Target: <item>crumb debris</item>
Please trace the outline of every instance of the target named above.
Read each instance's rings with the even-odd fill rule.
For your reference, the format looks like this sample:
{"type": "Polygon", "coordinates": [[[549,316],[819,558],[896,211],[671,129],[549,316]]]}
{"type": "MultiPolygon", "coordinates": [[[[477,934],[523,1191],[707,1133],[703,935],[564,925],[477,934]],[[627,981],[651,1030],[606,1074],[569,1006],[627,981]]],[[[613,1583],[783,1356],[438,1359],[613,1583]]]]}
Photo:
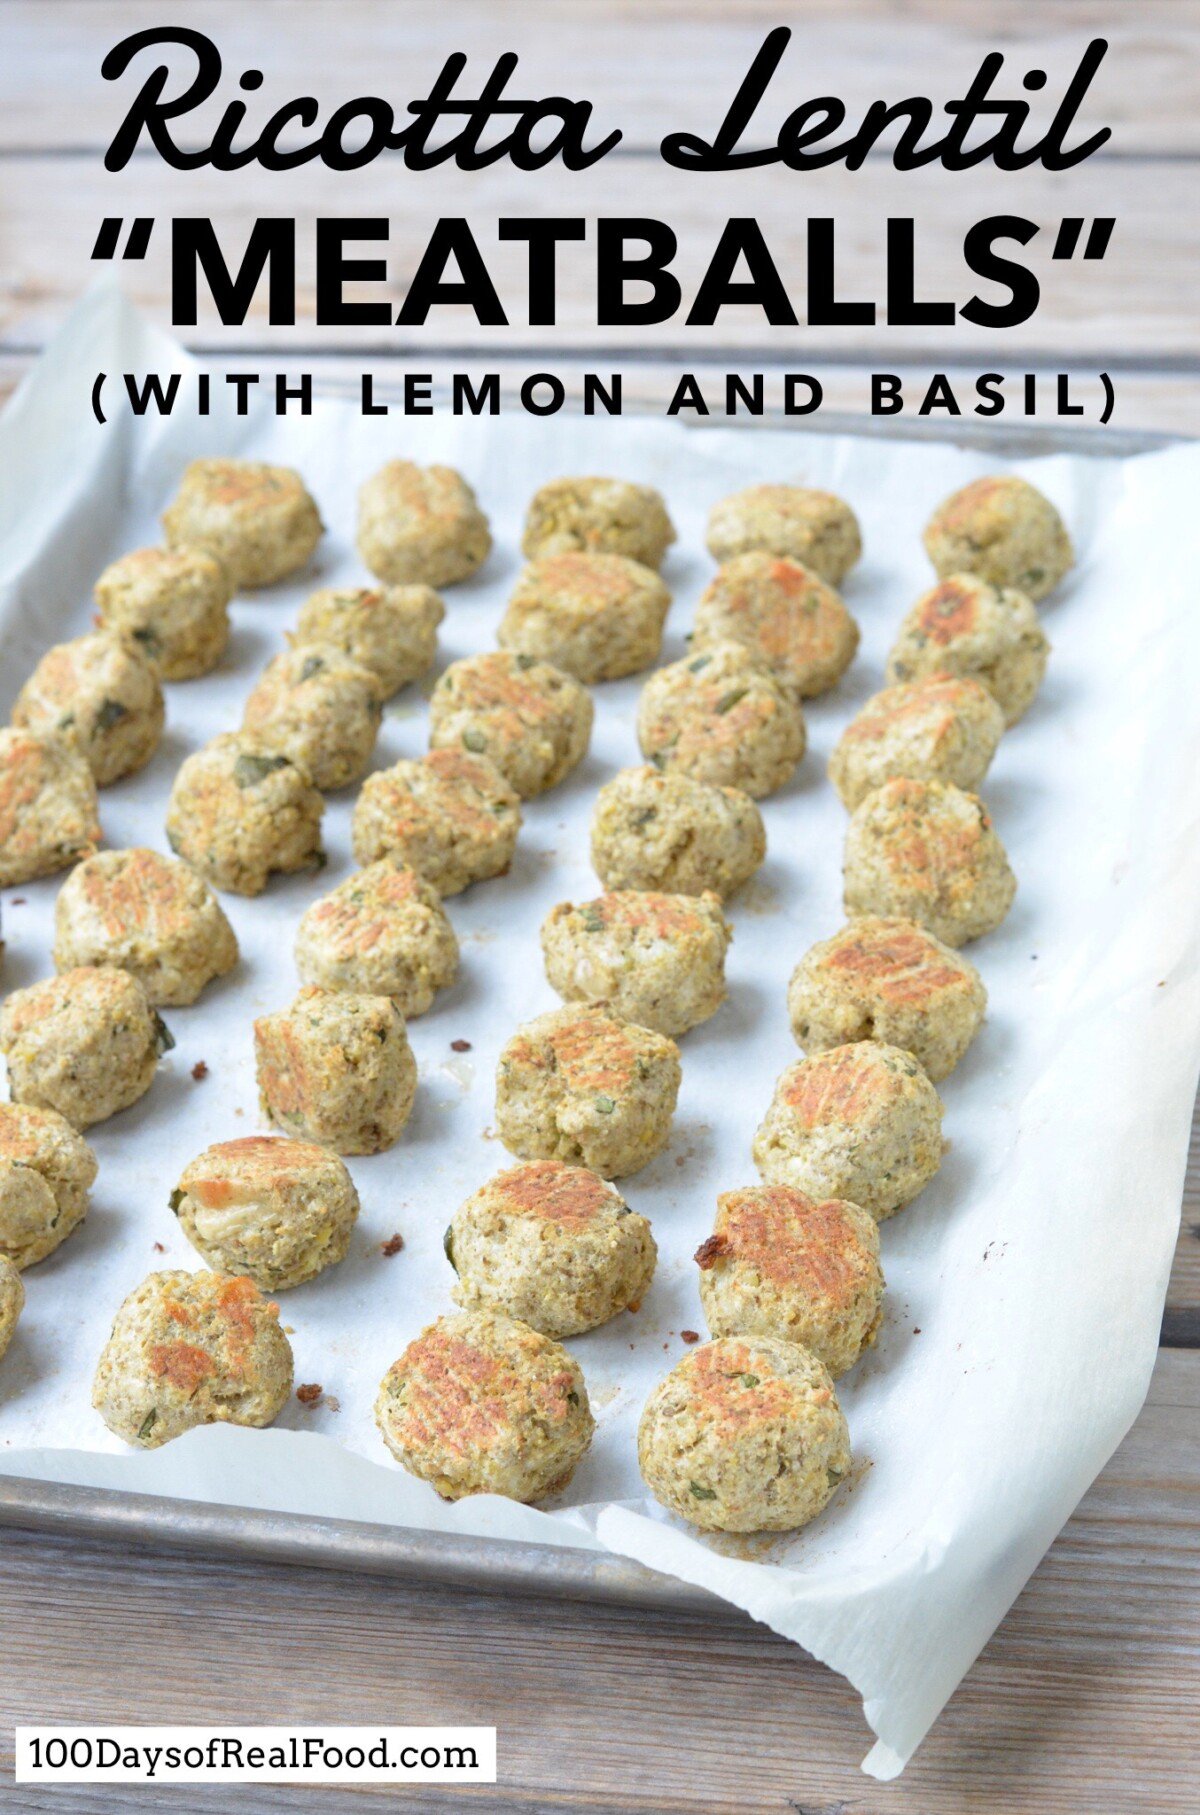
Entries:
{"type": "Polygon", "coordinates": [[[694,1344],[700,1341],[700,1332],[689,1328],[680,1331],[680,1337],[683,1342],[687,1344],[694,1344]]]}
{"type": "Polygon", "coordinates": [[[455,1052],[467,1052],[472,1050],[472,1043],[468,1040],[459,1038],[451,1041],[450,1046],[451,1050],[455,1052]]]}
{"type": "Polygon", "coordinates": [[[205,1060],[200,1059],[191,1067],[191,1075],[194,1081],[200,1082],[209,1075],[209,1068],[205,1060]]]}
{"type": "Polygon", "coordinates": [[[308,1383],[297,1386],[296,1397],[298,1401],[306,1406],[313,1406],[319,1403],[323,1397],[323,1387],[317,1383],[308,1383]]]}
{"type": "Polygon", "coordinates": [[[153,1245],[154,1251],[158,1253],[166,1253],[165,1245],[161,1242],[155,1241],[153,1245]]]}
{"type": "Polygon", "coordinates": [[[401,1234],[397,1232],[380,1244],[380,1251],[383,1256],[390,1258],[402,1251],[404,1247],[404,1240],[401,1234]]]}

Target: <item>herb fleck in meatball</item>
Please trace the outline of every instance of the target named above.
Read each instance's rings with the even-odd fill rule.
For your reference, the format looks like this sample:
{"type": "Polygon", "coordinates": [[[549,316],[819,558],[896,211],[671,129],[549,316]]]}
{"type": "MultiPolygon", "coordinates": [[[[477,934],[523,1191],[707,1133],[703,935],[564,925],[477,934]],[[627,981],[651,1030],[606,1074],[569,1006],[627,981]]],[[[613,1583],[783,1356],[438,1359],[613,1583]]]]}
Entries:
{"type": "Polygon", "coordinates": [[[242,731],[305,767],[317,788],[337,789],[361,778],[371,759],[382,715],[382,695],[376,676],[331,645],[305,644],[280,654],[270,662],[245,703],[242,731]]]}

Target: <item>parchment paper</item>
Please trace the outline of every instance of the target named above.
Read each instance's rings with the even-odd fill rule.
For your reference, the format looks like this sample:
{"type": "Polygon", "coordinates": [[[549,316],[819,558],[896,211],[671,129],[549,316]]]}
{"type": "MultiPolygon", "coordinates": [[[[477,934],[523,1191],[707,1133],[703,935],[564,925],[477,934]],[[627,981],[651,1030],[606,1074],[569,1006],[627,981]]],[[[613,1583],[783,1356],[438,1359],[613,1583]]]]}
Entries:
{"type": "MultiPolygon", "coordinates": [[[[248,1505],[610,1549],[720,1593],[852,1679],[879,1740],[865,1765],[877,1777],[898,1773],[1141,1406],[1152,1367],[1176,1227],[1200,1043],[1198,765],[1197,450],[1193,445],[1124,462],[1062,457],[1019,465],[1064,511],[1080,552],[1078,570],[1042,611],[1054,648],[1045,690],[1026,721],[1006,735],[984,790],[1021,885],[1008,922],[971,950],[991,993],[987,1028],[943,1090],[952,1149],[937,1180],[882,1232],[888,1315],[878,1346],[840,1387],[857,1459],[851,1483],[816,1524],[790,1539],[708,1541],[666,1516],[644,1495],[634,1459],[637,1416],[651,1386],[685,1351],[678,1332],[703,1327],[691,1254],[710,1228],[717,1191],[755,1181],[748,1147],[779,1071],[797,1056],[785,1015],[785,982],[804,949],[839,926],[843,811],[823,773],[832,741],[880,676],[898,619],[930,579],[918,531],[944,493],[1000,463],[947,445],[684,427],[652,420],[359,418],[350,403],[318,400],[310,417],[234,416],[224,397],[206,419],[185,403],[171,420],[92,424],[86,400],[94,372],[178,368],[186,394],[198,367],[107,289],[87,298],[0,422],[0,619],[4,708],[45,646],[88,625],[91,584],[105,561],[156,537],[156,519],[188,457],[227,450],[299,466],[330,530],[311,569],[286,586],[237,599],[230,657],[216,676],[168,688],[168,733],[150,767],[100,797],[107,843],[158,846],[170,781],[184,755],[239,720],[243,699],[314,585],[359,579],[353,539],[355,487],[388,456],[460,465],[490,513],[498,546],[479,580],[450,590],[439,663],[488,647],[516,571],[522,510],[537,484],[563,472],[612,472],[661,486],[681,535],[665,569],[675,597],[663,659],[676,659],[710,565],[702,545],[706,509],[728,490],[759,478],[795,478],[844,493],[862,520],[867,555],[845,588],[864,633],[861,654],[839,691],[810,707],[810,749],[795,783],[765,804],[769,860],[731,908],[730,1002],[684,1041],[684,1082],[670,1150],[623,1188],[655,1224],[659,1272],[643,1309],[575,1342],[600,1426],[564,1503],[536,1512],[490,1497],[447,1506],[388,1459],[370,1416],[376,1382],[410,1337],[451,1303],[441,1233],[459,1201],[509,1159],[490,1131],[496,1053],[519,1022],[556,1003],[541,973],[537,928],[553,903],[598,892],[587,858],[587,817],[598,785],[638,757],[633,728],[638,679],[599,688],[593,751],[571,781],[529,807],[513,872],[448,903],[463,948],[462,980],[410,1029],[421,1075],[414,1119],[392,1153],[351,1163],[364,1211],[344,1265],[282,1300],[302,1382],[320,1382],[326,1398],[312,1410],[292,1402],[271,1432],[203,1429],[151,1454],[130,1454],[90,1410],[90,1377],[117,1304],[152,1268],[200,1265],[166,1203],[180,1170],[203,1146],[259,1127],[249,1024],[293,995],[292,933],[304,907],[348,873],[351,789],[329,800],[325,874],[278,881],[257,901],[226,898],[244,962],[194,1008],[167,1013],[178,1044],[140,1105],[88,1134],[102,1165],[90,1217],[54,1257],[26,1275],[29,1305],[0,1377],[0,1467],[17,1475],[248,1505]],[[396,1231],[404,1251],[385,1259],[379,1245],[396,1231]]],[[[54,878],[7,894],[4,984],[10,990],[49,973],[54,878]]],[[[378,765],[426,748],[425,689],[408,689],[387,711],[378,765]]]]}

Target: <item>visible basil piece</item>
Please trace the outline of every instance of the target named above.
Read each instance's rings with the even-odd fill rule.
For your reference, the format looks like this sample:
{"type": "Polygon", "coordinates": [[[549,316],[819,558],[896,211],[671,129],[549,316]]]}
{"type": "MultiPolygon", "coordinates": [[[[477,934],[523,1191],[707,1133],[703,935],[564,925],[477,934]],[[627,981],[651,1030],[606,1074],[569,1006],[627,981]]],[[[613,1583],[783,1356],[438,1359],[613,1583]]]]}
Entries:
{"type": "Polygon", "coordinates": [[[597,1112],[604,1115],[612,1114],[615,1109],[615,1101],[609,1096],[601,1094],[595,1097],[594,1106],[597,1112]]]}
{"type": "Polygon", "coordinates": [[[718,714],[725,714],[734,708],[741,700],[745,698],[748,691],[748,686],[741,686],[731,690],[718,701],[715,709],[718,714]]]}
{"type": "Polygon", "coordinates": [[[169,1200],[169,1206],[171,1210],[175,1215],[179,1215],[179,1210],[185,1194],[181,1187],[177,1187],[172,1190],[169,1200]]]}
{"type": "Polygon", "coordinates": [[[153,629],[146,627],[134,628],[131,634],[134,640],[144,648],[148,655],[156,656],[160,654],[162,646],[159,638],[153,629]]]}
{"type": "Polygon", "coordinates": [[[716,1501],[717,1495],[715,1491],[693,1480],[689,1484],[689,1490],[694,1498],[700,1501],[716,1501]]]}
{"type": "Polygon", "coordinates": [[[533,667],[538,658],[532,655],[524,653],[518,653],[515,658],[515,664],[519,671],[527,671],[533,667]]]}
{"type": "Polygon", "coordinates": [[[634,828],[639,830],[657,817],[657,808],[652,806],[638,810],[632,817],[632,824],[634,828]]]}
{"type": "Polygon", "coordinates": [[[128,708],[119,701],[106,697],[102,702],[95,716],[94,727],[97,732],[106,732],[112,729],[126,717],[129,716],[128,708]]]}
{"type": "Polygon", "coordinates": [[[472,728],[463,732],[461,739],[463,745],[468,751],[479,754],[485,752],[487,745],[485,735],[479,730],[472,728]]]}
{"type": "Polygon", "coordinates": [[[311,654],[303,663],[299,677],[300,684],[305,682],[324,670],[325,663],[321,657],[311,654]]]}
{"type": "Polygon", "coordinates": [[[454,1254],[452,1226],[447,1226],[443,1239],[443,1246],[446,1257],[453,1269],[458,1272],[454,1254]]]}
{"type": "Polygon", "coordinates": [[[740,1375],[742,1382],[746,1387],[751,1389],[757,1387],[760,1383],[760,1378],[756,1375],[748,1373],[740,1375]]]}
{"type": "Polygon", "coordinates": [[[156,1012],[152,1010],[154,1029],[155,1047],[159,1057],[175,1048],[176,1042],[167,1025],[156,1012]]]}
{"type": "Polygon", "coordinates": [[[247,789],[258,785],[270,774],[282,768],[291,766],[290,759],[283,755],[243,753],[236,758],[233,773],[234,781],[239,788],[247,789]]]}
{"type": "Polygon", "coordinates": [[[157,1408],[151,1408],[138,1430],[137,1439],[140,1443],[146,1441],[157,1420],[157,1408]]]}
{"type": "Polygon", "coordinates": [[[579,1406],[580,1402],[578,1393],[571,1389],[567,1394],[567,1398],[568,1402],[575,1406],[579,1406]]]}
{"type": "Polygon", "coordinates": [[[688,663],[689,671],[696,673],[700,672],[711,662],[712,658],[710,654],[703,654],[688,663]]]}
{"type": "Polygon", "coordinates": [[[596,933],[603,932],[605,928],[604,918],[600,912],[593,907],[589,906],[580,910],[584,930],[589,933],[596,933]]]}
{"type": "Polygon", "coordinates": [[[827,1468],[826,1472],[828,1485],[832,1488],[836,1487],[841,1482],[844,1477],[843,1471],[827,1468]]]}

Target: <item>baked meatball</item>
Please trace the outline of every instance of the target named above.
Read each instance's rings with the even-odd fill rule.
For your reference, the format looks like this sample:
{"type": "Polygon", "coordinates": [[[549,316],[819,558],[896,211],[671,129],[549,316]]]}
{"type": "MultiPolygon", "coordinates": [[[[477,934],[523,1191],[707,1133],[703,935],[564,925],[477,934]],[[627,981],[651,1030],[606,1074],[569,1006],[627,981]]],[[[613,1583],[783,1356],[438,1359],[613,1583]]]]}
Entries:
{"type": "Polygon", "coordinates": [[[661,494],[649,486],[614,479],[591,477],[576,478],[566,477],[544,484],[533,496],[527,512],[521,550],[529,560],[575,552],[621,555],[653,569],[660,568],[667,549],[676,537],[661,494]]]}
{"type": "Polygon", "coordinates": [[[824,1509],[851,1466],[849,1435],[828,1371],[809,1349],[773,1338],[735,1336],[694,1347],[655,1388],[645,1406],[638,1430],[638,1457],[642,1475],[654,1496],[669,1510],[704,1530],[734,1532],[795,1530],[807,1524],[824,1509]]]}
{"type": "Polygon", "coordinates": [[[100,1358],[93,1387],[92,1403],[109,1429],[129,1443],[151,1450],[200,1425],[227,1423],[260,1428],[273,1422],[291,1395],[293,1364],[290,1342],[278,1322],[278,1307],[265,1299],[251,1279],[206,1271],[171,1270],[151,1274],[123,1300],[100,1358]]]}
{"type": "Polygon", "coordinates": [[[228,973],[238,961],[238,946],[232,927],[208,884],[186,865],[147,849],[137,848],[96,854],[79,865],[60,889],[55,908],[54,963],[60,972],[87,965],[121,968],[137,978],[154,1006],[191,1005],[211,981],[228,973]]]}
{"type": "Polygon", "coordinates": [[[0,1360],[10,1346],[25,1300],[25,1290],[18,1271],[4,1255],[0,1252],[0,1360]]]}
{"type": "Polygon", "coordinates": [[[430,1483],[442,1498],[456,1500],[472,1494],[493,1493],[528,1504],[564,1489],[590,1444],[594,1427],[582,1371],[562,1345],[517,1320],[486,1309],[443,1316],[411,1342],[383,1379],[376,1402],[376,1421],[389,1451],[409,1472],[430,1483]]]}
{"type": "Polygon", "coordinates": [[[426,468],[405,460],[392,460],[366,481],[360,489],[357,545],[366,567],[387,585],[423,584],[435,588],[463,581],[479,570],[491,549],[489,524],[470,485],[455,469],[437,464],[426,468]]]}
{"type": "Polygon", "coordinates": [[[106,568],[95,585],[94,595],[102,628],[133,640],[166,681],[181,681],[206,674],[217,665],[225,651],[229,634],[228,606],[234,589],[221,563],[199,549],[148,547],[131,552],[106,568]]]}
{"type": "Polygon", "coordinates": [[[269,663],[246,702],[241,730],[304,767],[319,789],[337,789],[361,778],[371,760],[382,715],[382,694],[375,676],[332,645],[303,644],[279,655],[269,663]]]}
{"type": "Polygon", "coordinates": [[[996,588],[970,575],[956,574],[940,582],[917,601],[903,621],[888,660],[886,673],[889,683],[915,681],[938,671],[976,680],[988,689],[1002,710],[1006,726],[1011,726],[1023,716],[1036,697],[1045,673],[1050,647],[1032,601],[1022,592],[996,588]]]}
{"type": "Polygon", "coordinates": [[[844,900],[847,913],[898,916],[918,921],[947,944],[957,947],[996,928],[1004,920],[1015,895],[1016,883],[1003,846],[979,797],[945,782],[894,778],[868,794],[854,811],[847,831],[844,865],[844,900]]]}
{"type": "Polygon", "coordinates": [[[751,553],[794,560],[833,585],[837,585],[861,555],[861,537],[855,514],[843,500],[828,492],[788,484],[764,483],[738,491],[715,504],[709,516],[707,546],[714,559],[723,563],[751,553]]]}
{"type": "Polygon", "coordinates": [[[574,678],[530,656],[497,651],[453,662],[439,679],[430,701],[431,745],[435,748],[452,748],[487,757],[523,800],[555,786],[579,763],[587,751],[593,720],[593,704],[587,692],[574,678]]]}
{"type": "Polygon", "coordinates": [[[268,1136],[250,1136],[210,1146],[186,1167],[169,1201],[186,1237],[215,1270],[245,1275],[265,1290],[278,1291],[302,1285],[344,1258],[359,1211],[358,1193],[342,1160],[322,1146],[305,1141],[268,1136]]]}
{"type": "Polygon", "coordinates": [[[836,1198],[851,1201],[882,1221],[911,1201],[938,1171],[945,1147],[941,1132],[943,1103],[913,1054],[873,1041],[838,1047],[791,1065],[779,1078],[771,1105],[754,1139],[753,1156],[761,1176],[768,1185],[786,1185],[819,1199],[836,1198]]]}
{"type": "Polygon", "coordinates": [[[374,674],[383,697],[388,697],[429,670],[435,661],[438,629],[446,614],[443,600],[431,586],[417,584],[385,588],[325,588],[312,594],[301,609],[293,642],[297,646],[313,644],[336,647],[352,661],[374,674]]]}
{"type": "Polygon", "coordinates": [[[197,549],[219,561],[236,590],[269,586],[303,567],[315,551],[324,530],[317,507],[296,470],[285,467],[231,458],[210,458],[191,461],[162,522],[169,547],[197,549]]]}
{"type": "Polygon", "coordinates": [[[6,1057],[12,1101],[56,1110],[76,1128],[83,1129],[132,1105],[149,1089],[160,1057],[175,1043],[135,977],[120,969],[80,967],[13,993],[0,1010],[0,1046],[6,1057]]]}
{"type": "Polygon", "coordinates": [[[262,892],[272,871],[288,873],[320,866],[324,860],[320,842],[323,800],[306,767],[246,733],[224,733],[182,763],[171,792],[165,831],[172,850],[218,889],[252,897],[262,892]]]}
{"type": "Polygon", "coordinates": [[[813,1352],[835,1378],[846,1372],[875,1341],[882,1321],[883,1281],[878,1226],[872,1215],[855,1204],[837,1199],[819,1200],[787,1185],[764,1185],[724,1193],[719,1197],[714,1232],[697,1251],[700,1299],[713,1337],[765,1337],[798,1344],[813,1352]]]}
{"type": "Polygon", "coordinates": [[[296,962],[302,981],[333,990],[388,996],[407,1018],[427,1012],[437,992],[454,982],[458,967],[458,943],[435,890],[412,870],[385,858],[355,873],[308,909],[300,921],[296,942],[296,962]]]}
{"type": "Polygon", "coordinates": [[[924,545],[939,579],[966,573],[977,576],[996,587],[1014,587],[1035,601],[1047,595],[1073,565],[1074,554],[1068,533],[1054,505],[1028,481],[1014,475],[994,475],[974,481],[947,498],[934,513],[924,531],[924,545]]]}
{"type": "Polygon", "coordinates": [[[157,670],[134,642],[103,629],[53,647],[42,659],[18,695],[11,717],[14,726],[68,743],[87,763],[99,788],[143,767],[158,747],[164,723],[164,701],[157,670]]]}
{"type": "Polygon", "coordinates": [[[652,674],[643,688],[637,715],[637,734],[642,753],[661,770],[718,786],[735,787],[758,799],[787,783],[806,750],[806,733],[802,710],[793,693],[759,667],[742,644],[716,643],[652,674]]]}
{"type": "Polygon", "coordinates": [[[444,1237],[446,1255],[457,1276],[452,1298],[466,1309],[496,1311],[519,1319],[544,1335],[563,1338],[595,1328],[626,1310],[636,1311],[650,1285],[656,1262],[656,1246],[648,1219],[630,1210],[616,1189],[589,1169],[543,1160],[503,1171],[473,1194],[457,1211],[444,1237]]]}
{"type": "Polygon", "coordinates": [[[689,896],[622,890],[581,904],[561,903],[552,910],[542,925],[541,940],[548,981],[565,1002],[586,1002],[611,1009],[626,1019],[664,1034],[679,1035],[713,1015],[725,998],[725,955],[733,935],[716,895],[689,896]]]}
{"type": "Polygon", "coordinates": [[[90,768],[73,748],[59,739],[12,728],[0,729],[0,887],[12,887],[61,870],[94,851],[100,840],[96,788],[90,768]]]}
{"type": "Polygon", "coordinates": [[[498,641],[505,649],[543,659],[588,684],[625,677],[648,667],[657,659],[671,596],[656,570],[621,555],[569,551],[532,560],[520,576],[498,630],[498,641]]]}
{"type": "Polygon", "coordinates": [[[743,790],[697,781],[686,775],[663,775],[652,766],[624,769],[599,791],[591,823],[591,856],[594,869],[607,889],[659,890],[677,894],[700,895],[710,891],[725,899],[746,882],[762,863],[766,853],[766,837],[761,811],[743,790]]]}
{"type": "Polygon", "coordinates": [[[436,749],[420,760],[403,760],[368,777],[353,811],[352,838],[355,858],[363,866],[386,857],[402,862],[427,880],[443,898],[460,892],[473,883],[504,874],[511,864],[522,819],[519,796],[490,761],[457,748],[436,749]]]}
{"type": "Polygon", "coordinates": [[[44,1188],[19,1189],[22,1180],[15,1180],[0,1214],[0,1253],[19,1270],[35,1264],[51,1254],[83,1221],[98,1168],[94,1153],[78,1132],[55,1110],[17,1103],[0,1103],[0,1168],[36,1179],[44,1188]]]}
{"type": "Polygon", "coordinates": [[[814,697],[834,687],[854,658],[859,642],[859,627],[835,590],[815,573],[794,560],[761,553],[747,553],[722,564],[697,604],[692,642],[693,652],[731,641],[744,647],[755,662],[798,698],[814,697]]]}
{"type": "Polygon", "coordinates": [[[609,1179],[636,1172],[660,1152],[667,1142],[681,1078],[679,1050],[671,1039],[601,1009],[568,1007],[536,1017],[520,1029],[502,1050],[497,1072],[496,1129],[507,1148],[522,1159],[558,1159],[586,1166],[609,1179]]]}
{"type": "Polygon", "coordinates": [[[288,1008],[254,1022],[257,1076],[263,1113],[287,1132],[348,1155],[377,1153],[395,1144],[411,1114],[417,1083],[417,1069],[402,1016],[389,997],[327,990],[306,985],[288,1008]]]}
{"type": "Polygon", "coordinates": [[[845,728],[830,757],[828,775],[845,806],[852,810],[877,787],[896,776],[947,782],[969,790],[982,783],[1004,730],[1003,712],[988,691],[977,682],[937,672],[925,679],[890,686],[870,698],[845,728]]]}
{"type": "Polygon", "coordinates": [[[788,991],[788,1012],[797,1043],[810,1055],[858,1041],[873,1040],[913,1053],[933,1083],[947,1077],[968,1049],[983,1022],[988,996],[975,966],[920,925],[909,920],[866,915],[851,921],[831,938],[814,945],[795,968],[788,991]]]}

